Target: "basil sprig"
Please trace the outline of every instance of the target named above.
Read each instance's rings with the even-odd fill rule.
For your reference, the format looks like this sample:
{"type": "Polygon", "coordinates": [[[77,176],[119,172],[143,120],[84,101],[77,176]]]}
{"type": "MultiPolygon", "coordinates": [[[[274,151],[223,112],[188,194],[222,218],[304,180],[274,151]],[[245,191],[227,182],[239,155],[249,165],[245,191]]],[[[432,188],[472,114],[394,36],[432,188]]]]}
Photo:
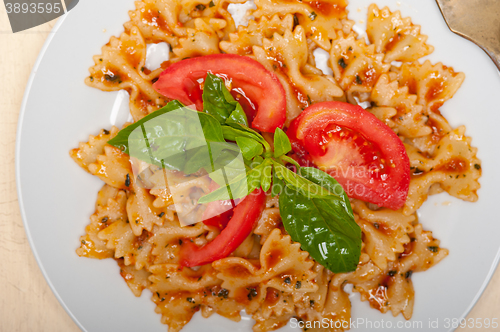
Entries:
{"type": "Polygon", "coordinates": [[[337,181],[328,174],[316,168],[302,167],[293,159],[287,156],[291,149],[291,144],[285,132],[278,127],[274,134],[273,147],[257,132],[249,127],[247,118],[241,106],[227,89],[222,79],[208,72],[203,89],[203,113],[188,109],[178,101],[172,101],[162,108],[120,131],[117,136],[108,142],[134,157],[152,164],[190,174],[204,169],[220,188],[199,198],[198,204],[222,200],[243,198],[258,187],[266,192],[270,190],[273,197],[279,195],[279,208],[284,227],[291,237],[318,262],[335,273],[355,271],[361,251],[361,229],[355,222],[348,197],[337,181]]]}

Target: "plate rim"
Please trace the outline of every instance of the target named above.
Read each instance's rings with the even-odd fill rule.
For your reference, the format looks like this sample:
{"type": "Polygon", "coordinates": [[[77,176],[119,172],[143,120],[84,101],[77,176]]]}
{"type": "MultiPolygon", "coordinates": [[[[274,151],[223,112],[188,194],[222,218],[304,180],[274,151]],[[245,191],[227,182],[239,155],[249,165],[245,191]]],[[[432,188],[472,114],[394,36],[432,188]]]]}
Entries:
{"type": "Polygon", "coordinates": [[[74,314],[69,309],[49,278],[32,239],[31,232],[28,224],[24,207],[21,184],[20,160],[20,156],[22,128],[26,111],[26,108],[32,86],[39,67],[54,37],[68,16],[69,12],[59,17],[59,18],[47,37],[37,57],[32,69],[25,88],[19,113],[17,126],[16,129],[15,152],[15,170],[16,190],[21,217],[27,239],[32,253],[45,281],[56,298],[58,302],[81,331],[87,331],[74,314]]]}
{"type": "MultiPolygon", "coordinates": [[[[42,274],[47,284],[59,303],[72,320],[73,320],[80,330],[88,332],[68,307],[49,278],[35,246],[28,223],[25,210],[22,193],[21,182],[20,160],[22,128],[26,111],[26,109],[32,86],[41,63],[54,37],[67,18],[69,13],[67,13],[59,18],[47,37],[40,51],[34,64],[24,91],[16,129],[15,152],[15,168],[16,190],[21,218],[31,251],[42,274]]],[[[488,273],[484,276],[484,280],[476,294],[467,308],[458,318],[460,321],[468,316],[483,294],[490,282],[493,276],[499,267],[500,259],[500,245],[493,260],[488,273]]],[[[480,47],[473,43],[470,44],[484,52],[480,47]]],[[[453,332],[456,328],[450,327],[449,332],[453,332]]],[[[497,74],[500,74],[500,70],[497,70],[497,74]]],[[[459,37],[466,40],[465,38],[458,36],[459,37]]],[[[489,57],[489,61],[493,62],[489,57]]]]}

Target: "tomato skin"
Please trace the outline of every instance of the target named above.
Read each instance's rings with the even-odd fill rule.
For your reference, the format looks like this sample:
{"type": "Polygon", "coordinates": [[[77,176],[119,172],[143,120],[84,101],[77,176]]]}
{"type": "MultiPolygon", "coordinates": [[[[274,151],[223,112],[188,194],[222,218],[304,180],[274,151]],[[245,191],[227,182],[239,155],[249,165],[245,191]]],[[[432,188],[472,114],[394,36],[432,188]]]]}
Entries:
{"type": "Polygon", "coordinates": [[[266,193],[261,189],[256,189],[235,207],[233,216],[227,225],[217,237],[203,247],[198,247],[189,241],[184,241],[180,251],[180,265],[190,267],[203,265],[226,257],[230,254],[249,236],[260,217],[265,206],[266,193]]]}
{"type": "MultiPolygon", "coordinates": [[[[257,107],[256,114],[250,114],[249,119],[254,118],[250,125],[254,128],[264,132],[274,132],[277,127],[282,128],[286,118],[286,96],[283,87],[274,73],[269,72],[258,62],[248,57],[231,54],[215,54],[183,60],[172,65],[162,72],[158,80],[153,86],[157,92],[171,99],[176,99],[188,106],[195,103],[197,110],[202,112],[202,93],[199,80],[204,80],[208,72],[221,76],[230,80],[234,90],[241,89],[249,100],[257,107]]],[[[245,107],[246,102],[244,98],[241,103],[245,107]]]]}
{"type": "Polygon", "coordinates": [[[212,226],[216,227],[221,230],[222,230],[226,227],[230,220],[233,214],[233,210],[232,209],[224,212],[219,215],[203,220],[203,223],[208,226],[212,226]]]}
{"type": "Polygon", "coordinates": [[[331,175],[342,185],[348,196],[359,199],[396,210],[404,205],[408,193],[410,177],[410,163],[404,145],[396,134],[386,125],[370,113],[358,106],[347,103],[334,101],[314,104],[302,112],[291,124],[287,134],[291,142],[295,157],[302,165],[313,166],[321,168],[331,175]],[[324,132],[336,125],[336,130],[341,133],[338,141],[334,140],[328,141],[328,136],[324,132]],[[382,168],[375,170],[373,159],[381,162],[382,168]],[[342,153],[335,155],[335,151],[329,156],[329,149],[336,149],[342,153]],[[344,133],[345,142],[341,142],[344,133]]]}

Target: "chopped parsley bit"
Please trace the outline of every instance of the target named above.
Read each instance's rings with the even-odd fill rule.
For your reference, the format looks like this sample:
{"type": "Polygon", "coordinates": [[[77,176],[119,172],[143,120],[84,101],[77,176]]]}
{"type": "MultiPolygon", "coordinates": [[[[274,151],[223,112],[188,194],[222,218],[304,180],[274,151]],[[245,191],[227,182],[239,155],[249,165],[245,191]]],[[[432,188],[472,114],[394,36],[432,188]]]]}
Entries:
{"type": "Polygon", "coordinates": [[[424,173],[424,171],[419,169],[417,166],[414,170],[413,175],[419,175],[423,173],[424,173]]]}
{"type": "Polygon", "coordinates": [[[85,240],[81,240],[81,243],[85,245],[86,243],[86,241],[85,240]]]}
{"type": "Polygon", "coordinates": [[[436,246],[428,246],[427,249],[432,252],[435,253],[437,253],[439,248],[436,246]]]}
{"type": "Polygon", "coordinates": [[[99,59],[102,63],[103,59],[102,58],[99,59]]]}
{"type": "Polygon", "coordinates": [[[163,302],[165,299],[163,296],[160,301],[161,302],[163,302]]]}
{"type": "Polygon", "coordinates": [[[104,129],[103,130],[103,134],[107,135],[111,134],[110,133],[108,130],[104,129]]]}
{"type": "Polygon", "coordinates": [[[300,289],[301,287],[301,281],[297,281],[295,287],[296,289],[300,289]]]}
{"type": "Polygon", "coordinates": [[[179,240],[179,245],[182,245],[183,243],[183,242],[180,238],[179,240]]]}
{"type": "Polygon", "coordinates": [[[138,250],[140,250],[144,247],[140,246],[139,245],[138,250]]]}
{"type": "Polygon", "coordinates": [[[206,6],[202,4],[198,4],[196,7],[197,10],[201,11],[205,9],[206,7],[206,6]]]}
{"type": "Polygon", "coordinates": [[[348,51],[352,51],[354,49],[350,46],[349,45],[348,51]]]}
{"type": "Polygon", "coordinates": [[[297,16],[294,14],[293,17],[293,21],[294,25],[293,25],[294,27],[298,25],[299,25],[299,21],[297,16]]]}
{"type": "Polygon", "coordinates": [[[165,214],[166,213],[162,212],[158,215],[159,218],[160,216],[160,218],[164,216],[165,214]]]}
{"type": "Polygon", "coordinates": [[[101,223],[106,223],[108,221],[108,217],[104,217],[101,219],[101,223]]]}
{"type": "Polygon", "coordinates": [[[388,272],[388,274],[391,278],[392,277],[397,274],[397,271],[396,270],[392,270],[388,272]]]}
{"type": "Polygon", "coordinates": [[[347,66],[347,64],[345,62],[344,58],[340,58],[338,61],[339,66],[343,68],[344,70],[347,66]]]}
{"type": "Polygon", "coordinates": [[[377,229],[379,229],[380,226],[379,223],[375,222],[374,224],[373,222],[373,226],[377,229]]]}
{"type": "Polygon", "coordinates": [[[480,168],[482,167],[478,164],[474,164],[474,168],[478,170],[482,169],[480,168]]]}
{"type": "Polygon", "coordinates": [[[311,105],[312,103],[311,99],[309,95],[307,95],[308,104],[311,105]]]}
{"type": "Polygon", "coordinates": [[[210,7],[214,7],[215,5],[213,1],[210,1],[209,6],[210,7]]]}
{"type": "Polygon", "coordinates": [[[135,222],[137,225],[139,223],[139,219],[136,219],[135,222]]]}
{"type": "Polygon", "coordinates": [[[145,68],[146,67],[141,67],[141,72],[144,72],[145,68]]]}
{"type": "Polygon", "coordinates": [[[93,82],[94,80],[93,76],[90,76],[90,81],[93,82]]]}
{"type": "Polygon", "coordinates": [[[165,247],[166,248],[170,245],[168,244],[166,244],[165,247]]]}
{"type": "Polygon", "coordinates": [[[171,276],[166,276],[166,279],[169,279],[170,277],[171,276]]]}
{"type": "Polygon", "coordinates": [[[361,85],[363,83],[359,75],[356,75],[356,84],[361,85]]]}
{"type": "Polygon", "coordinates": [[[314,11],[309,15],[309,18],[312,20],[310,21],[314,21],[316,19],[317,15],[314,11]]]}
{"type": "Polygon", "coordinates": [[[227,299],[228,297],[229,292],[228,290],[223,288],[223,289],[220,290],[217,295],[219,297],[223,297],[221,298],[227,299]]]}
{"type": "Polygon", "coordinates": [[[314,300],[310,300],[310,307],[313,307],[315,302],[314,300]]]}
{"type": "Polygon", "coordinates": [[[127,172],[125,183],[125,186],[128,187],[130,186],[131,182],[130,176],[127,172]]]}
{"type": "Polygon", "coordinates": [[[406,272],[405,277],[407,279],[411,277],[413,272],[414,271],[410,270],[406,272]]]}
{"type": "Polygon", "coordinates": [[[286,284],[290,284],[291,282],[291,281],[290,277],[288,277],[284,279],[284,281],[286,284]]]}
{"type": "Polygon", "coordinates": [[[189,297],[188,296],[187,301],[191,303],[195,303],[195,300],[193,298],[189,297]]]}
{"type": "Polygon", "coordinates": [[[197,281],[200,281],[202,278],[202,276],[200,276],[197,281]]]}
{"type": "Polygon", "coordinates": [[[119,76],[117,75],[113,75],[105,74],[104,77],[107,81],[111,82],[115,81],[119,79],[119,76]]]}
{"type": "Polygon", "coordinates": [[[248,296],[248,300],[250,301],[255,297],[258,295],[257,290],[255,288],[251,288],[247,290],[249,290],[248,296]]]}

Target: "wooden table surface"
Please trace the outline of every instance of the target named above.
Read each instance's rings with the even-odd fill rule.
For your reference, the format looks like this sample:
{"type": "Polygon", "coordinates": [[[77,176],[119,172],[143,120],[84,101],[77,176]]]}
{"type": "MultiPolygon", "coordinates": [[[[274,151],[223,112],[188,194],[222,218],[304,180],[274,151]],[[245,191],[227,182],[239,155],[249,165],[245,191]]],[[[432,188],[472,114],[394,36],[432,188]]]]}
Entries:
{"type": "MultiPolygon", "coordinates": [[[[25,88],[33,66],[45,40],[54,25],[55,21],[12,35],[4,5],[0,5],[0,331],[12,332],[21,331],[37,332],[35,331],[66,332],[79,331],[78,327],[59,304],[42,275],[32,253],[23,227],[18,204],[15,179],[15,141],[18,116],[25,88]]],[[[500,268],[496,273],[478,302],[467,318],[477,319],[496,318],[500,322],[500,268]]],[[[464,328],[459,331],[498,331],[500,328],[464,328]]]]}

